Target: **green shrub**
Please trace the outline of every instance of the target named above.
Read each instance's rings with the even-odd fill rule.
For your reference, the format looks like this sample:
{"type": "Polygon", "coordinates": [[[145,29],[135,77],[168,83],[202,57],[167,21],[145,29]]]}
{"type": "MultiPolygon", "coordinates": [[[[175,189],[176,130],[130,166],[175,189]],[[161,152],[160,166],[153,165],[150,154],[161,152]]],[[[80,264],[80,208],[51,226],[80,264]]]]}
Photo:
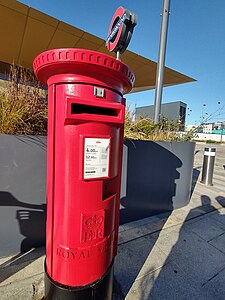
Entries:
{"type": "Polygon", "coordinates": [[[0,133],[9,134],[17,134],[40,135],[47,135],[47,109],[46,92],[42,89],[31,71],[18,67],[12,66],[10,71],[8,83],[7,81],[4,87],[0,89],[0,133]]]}
{"type": "Polygon", "coordinates": [[[131,121],[131,113],[127,110],[125,117],[125,124],[124,137],[130,139],[150,140],[169,141],[190,141],[193,136],[192,132],[183,133],[182,136],[179,132],[180,123],[179,121],[175,122],[168,119],[163,116],[158,124],[154,124],[153,120],[146,118],[142,117],[135,121],[131,121]]]}
{"type": "Polygon", "coordinates": [[[209,140],[204,141],[207,143],[220,144],[222,143],[219,141],[209,140]]]}

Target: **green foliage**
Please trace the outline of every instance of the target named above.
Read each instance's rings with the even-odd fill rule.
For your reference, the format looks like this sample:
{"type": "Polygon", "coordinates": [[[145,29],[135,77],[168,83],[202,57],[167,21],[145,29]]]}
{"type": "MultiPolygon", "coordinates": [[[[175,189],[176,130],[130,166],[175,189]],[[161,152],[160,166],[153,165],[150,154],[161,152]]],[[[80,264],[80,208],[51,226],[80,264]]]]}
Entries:
{"type": "Polygon", "coordinates": [[[190,131],[183,132],[182,135],[179,136],[178,141],[181,141],[188,142],[193,140],[196,134],[194,130],[188,130],[190,131]]]}
{"type": "Polygon", "coordinates": [[[219,144],[221,144],[221,142],[219,141],[210,140],[206,140],[206,143],[219,144]]]}
{"type": "Polygon", "coordinates": [[[0,133],[9,134],[17,134],[40,135],[47,135],[47,109],[46,92],[41,89],[32,72],[18,67],[12,66],[10,71],[9,80],[4,87],[0,89],[0,133]]]}
{"type": "Polygon", "coordinates": [[[158,124],[154,124],[153,120],[146,118],[142,117],[135,121],[132,121],[131,113],[127,110],[125,117],[125,124],[124,137],[130,139],[148,140],[171,141],[188,141],[192,140],[193,136],[193,132],[189,132],[181,134],[179,133],[180,121],[175,122],[168,119],[163,116],[158,124]]]}

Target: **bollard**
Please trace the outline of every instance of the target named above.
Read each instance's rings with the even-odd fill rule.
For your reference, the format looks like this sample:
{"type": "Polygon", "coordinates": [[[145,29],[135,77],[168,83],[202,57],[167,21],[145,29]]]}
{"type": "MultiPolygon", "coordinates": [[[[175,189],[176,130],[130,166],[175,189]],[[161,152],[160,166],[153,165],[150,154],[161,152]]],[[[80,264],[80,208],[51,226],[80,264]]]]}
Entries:
{"type": "Polygon", "coordinates": [[[213,175],[215,156],[216,152],[216,148],[205,148],[204,151],[203,167],[202,172],[202,176],[201,183],[208,185],[213,185],[213,175]]]}

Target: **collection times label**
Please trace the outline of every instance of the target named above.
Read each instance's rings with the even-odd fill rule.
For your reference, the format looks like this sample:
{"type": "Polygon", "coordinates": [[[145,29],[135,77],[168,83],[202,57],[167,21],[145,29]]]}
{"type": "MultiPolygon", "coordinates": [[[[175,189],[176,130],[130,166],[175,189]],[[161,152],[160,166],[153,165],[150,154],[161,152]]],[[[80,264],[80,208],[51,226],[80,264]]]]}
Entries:
{"type": "Polygon", "coordinates": [[[92,179],[97,178],[108,177],[109,165],[109,153],[110,139],[108,138],[85,138],[84,145],[84,179],[92,179]]]}

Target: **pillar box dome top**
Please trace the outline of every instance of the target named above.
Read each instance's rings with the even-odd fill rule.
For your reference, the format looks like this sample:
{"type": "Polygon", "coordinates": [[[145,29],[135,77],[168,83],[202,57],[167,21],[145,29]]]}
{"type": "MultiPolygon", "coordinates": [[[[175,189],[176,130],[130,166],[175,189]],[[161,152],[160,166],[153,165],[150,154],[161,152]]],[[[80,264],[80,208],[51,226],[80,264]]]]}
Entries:
{"type": "Polygon", "coordinates": [[[122,94],[128,93],[132,89],[135,78],[133,72],[129,69],[127,65],[116,59],[104,54],[91,50],[71,48],[66,48],[62,49],[56,49],[43,52],[36,57],[33,63],[33,69],[39,81],[44,85],[59,82],[88,83],[90,84],[104,86],[114,90],[122,94]],[[54,75],[60,75],[59,78],[54,75]]]}

